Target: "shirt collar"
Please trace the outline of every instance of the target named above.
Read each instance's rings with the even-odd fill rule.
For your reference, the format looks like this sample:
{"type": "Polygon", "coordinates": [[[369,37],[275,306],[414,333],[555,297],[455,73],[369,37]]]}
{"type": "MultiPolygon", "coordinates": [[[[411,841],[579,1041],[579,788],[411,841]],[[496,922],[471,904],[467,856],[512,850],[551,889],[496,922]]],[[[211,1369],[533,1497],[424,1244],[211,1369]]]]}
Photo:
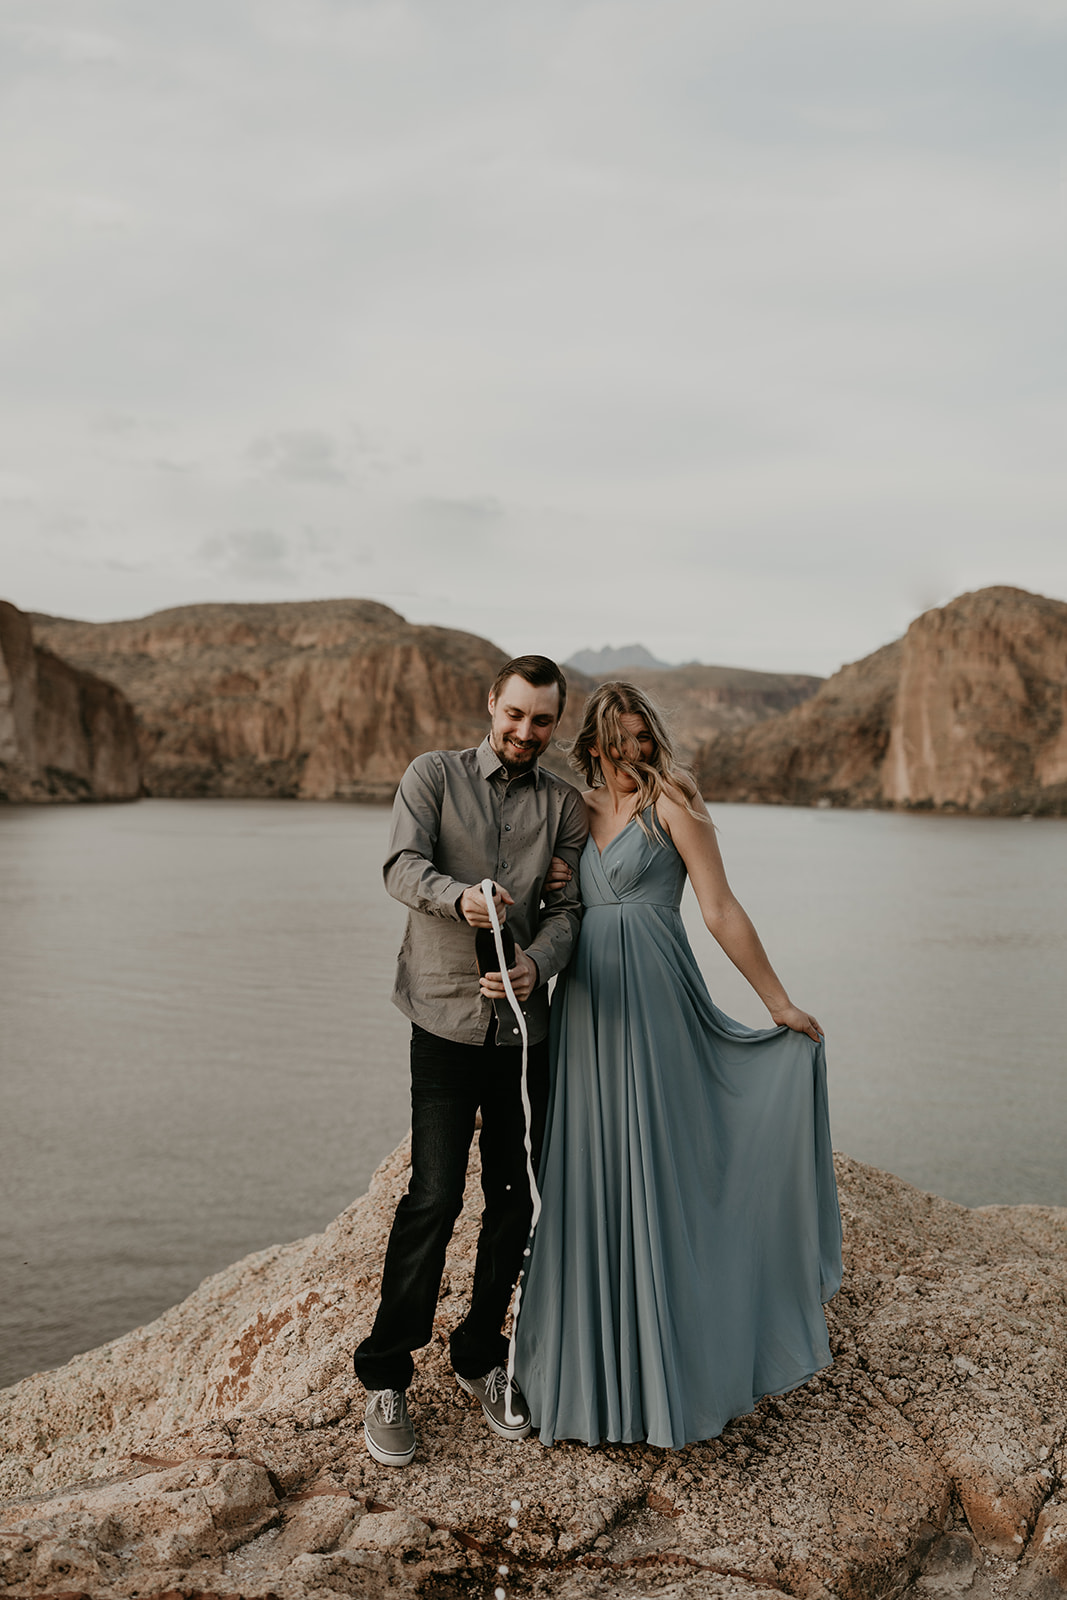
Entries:
{"type": "MultiPolygon", "coordinates": [[[[502,772],[509,781],[516,781],[508,778],[507,769],[492,746],[488,735],[486,735],[476,752],[478,767],[483,777],[491,779],[502,772]]],[[[536,760],[532,767],[519,777],[531,776],[535,787],[540,787],[541,775],[539,766],[536,760]]]]}

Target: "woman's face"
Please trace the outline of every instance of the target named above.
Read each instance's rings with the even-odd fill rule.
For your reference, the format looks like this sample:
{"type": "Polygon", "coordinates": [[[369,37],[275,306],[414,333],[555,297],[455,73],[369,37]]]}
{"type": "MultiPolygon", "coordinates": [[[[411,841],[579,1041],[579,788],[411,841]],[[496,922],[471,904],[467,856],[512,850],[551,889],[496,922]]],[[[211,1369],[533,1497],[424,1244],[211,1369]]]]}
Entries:
{"type": "Polygon", "coordinates": [[[620,756],[624,759],[636,759],[643,763],[651,763],[656,749],[655,741],[643,717],[636,713],[624,713],[619,716],[619,724],[627,738],[628,748],[621,752],[614,746],[609,747],[606,760],[602,753],[594,746],[594,753],[599,754],[601,762],[614,768],[617,785],[624,791],[636,790],[637,784],[633,777],[616,766],[620,756]]]}

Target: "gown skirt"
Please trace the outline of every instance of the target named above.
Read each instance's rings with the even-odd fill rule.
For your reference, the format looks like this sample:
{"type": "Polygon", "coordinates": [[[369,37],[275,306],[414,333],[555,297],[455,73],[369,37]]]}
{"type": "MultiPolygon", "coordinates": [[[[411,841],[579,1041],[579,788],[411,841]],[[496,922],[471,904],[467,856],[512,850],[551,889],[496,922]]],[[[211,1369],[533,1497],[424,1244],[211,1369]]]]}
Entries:
{"type": "Polygon", "coordinates": [[[648,812],[651,839],[635,819],[600,852],[590,837],[579,867],[584,916],[576,950],[555,996],[551,1018],[553,1080],[539,1181],[544,1206],[523,1277],[516,1327],[516,1372],[542,1440],[637,1441],[673,1448],[717,1436],[732,1418],[750,1412],[760,1397],[796,1388],[831,1361],[823,1306],[841,1282],[841,1230],[830,1138],[824,1046],[784,1027],[751,1030],[714,1006],[689,944],[679,909],[686,873],[680,856],[648,812]]]}

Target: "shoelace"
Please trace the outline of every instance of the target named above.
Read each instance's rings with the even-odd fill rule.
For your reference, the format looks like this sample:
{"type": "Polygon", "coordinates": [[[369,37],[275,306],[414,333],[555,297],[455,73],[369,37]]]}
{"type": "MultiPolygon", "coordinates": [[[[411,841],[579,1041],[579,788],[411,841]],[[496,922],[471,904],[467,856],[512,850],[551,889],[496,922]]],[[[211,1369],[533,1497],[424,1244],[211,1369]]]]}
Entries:
{"type": "Polygon", "coordinates": [[[511,1390],[512,1386],[507,1373],[503,1366],[498,1365],[491,1370],[485,1380],[486,1397],[490,1402],[495,1404],[503,1392],[511,1390]]]}
{"type": "Polygon", "coordinates": [[[396,1421],[400,1411],[401,1397],[399,1391],[387,1390],[380,1391],[376,1397],[375,1406],[385,1423],[391,1424],[396,1421]]]}

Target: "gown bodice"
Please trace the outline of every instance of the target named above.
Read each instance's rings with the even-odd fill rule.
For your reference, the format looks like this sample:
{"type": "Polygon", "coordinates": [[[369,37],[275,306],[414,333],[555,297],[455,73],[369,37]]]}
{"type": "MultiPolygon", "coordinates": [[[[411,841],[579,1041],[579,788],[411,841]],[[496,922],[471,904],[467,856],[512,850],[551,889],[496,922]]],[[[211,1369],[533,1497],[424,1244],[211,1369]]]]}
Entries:
{"type": "Polygon", "coordinates": [[[631,903],[651,905],[678,910],[686,878],[686,868],[674,844],[656,822],[652,806],[643,815],[652,835],[650,839],[635,817],[600,852],[590,834],[581,857],[579,879],[581,899],[585,910],[631,903]]]}

